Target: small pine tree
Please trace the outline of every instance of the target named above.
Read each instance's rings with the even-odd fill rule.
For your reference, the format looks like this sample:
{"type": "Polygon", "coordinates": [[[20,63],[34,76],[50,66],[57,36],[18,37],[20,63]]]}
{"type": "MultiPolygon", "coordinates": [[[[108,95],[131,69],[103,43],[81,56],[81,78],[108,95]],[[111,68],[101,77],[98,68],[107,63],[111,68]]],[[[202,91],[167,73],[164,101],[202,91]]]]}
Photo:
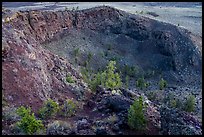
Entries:
{"type": "Polygon", "coordinates": [[[112,90],[115,88],[120,88],[122,84],[120,76],[116,71],[115,73],[116,68],[116,66],[115,68],[116,62],[114,61],[110,61],[107,67],[107,70],[105,71],[106,73],[106,79],[105,86],[106,88],[110,88],[112,90]]]}
{"type": "Polygon", "coordinates": [[[142,130],[145,129],[147,121],[144,114],[145,112],[145,108],[147,107],[143,105],[143,99],[140,95],[139,99],[135,100],[133,104],[130,107],[128,111],[128,124],[130,127],[130,128],[138,130],[142,130]]]}
{"type": "Polygon", "coordinates": [[[195,109],[195,96],[191,95],[189,95],[189,96],[184,104],[186,104],[184,106],[184,110],[188,112],[193,112],[195,109]]]}
{"type": "Polygon", "coordinates": [[[44,125],[43,125],[41,120],[36,120],[35,115],[34,117],[34,113],[31,114],[31,110],[30,108],[26,108],[22,106],[21,107],[17,109],[17,113],[21,118],[21,120],[15,124],[22,130],[22,131],[28,135],[38,134],[39,132],[44,131],[45,127],[44,129],[44,125]]]}
{"type": "Polygon", "coordinates": [[[161,80],[159,82],[159,86],[160,90],[162,90],[167,87],[167,81],[165,81],[162,77],[161,80]]]}
{"type": "Polygon", "coordinates": [[[98,73],[94,75],[94,77],[90,82],[90,88],[94,91],[96,91],[97,86],[101,84],[101,75],[102,74],[98,73]]]}
{"type": "Polygon", "coordinates": [[[144,77],[140,78],[136,81],[136,86],[140,88],[140,89],[147,88],[149,85],[149,83],[146,83],[144,77]]]}

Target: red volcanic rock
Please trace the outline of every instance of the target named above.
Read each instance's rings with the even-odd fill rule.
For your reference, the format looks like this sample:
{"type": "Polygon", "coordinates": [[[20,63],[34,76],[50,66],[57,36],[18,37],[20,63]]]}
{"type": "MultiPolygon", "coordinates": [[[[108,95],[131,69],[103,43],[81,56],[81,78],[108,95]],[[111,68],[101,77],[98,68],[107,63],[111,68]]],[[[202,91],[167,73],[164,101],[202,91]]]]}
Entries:
{"type": "MultiPolygon", "coordinates": [[[[54,36],[55,33],[62,31],[62,26],[66,24],[60,24],[61,20],[56,19],[60,14],[58,15],[54,13],[46,14],[46,17],[40,12],[35,11],[35,12],[22,13],[12,20],[11,22],[3,24],[2,31],[3,34],[2,41],[3,48],[2,53],[2,85],[3,93],[7,101],[18,106],[21,105],[30,105],[34,111],[37,111],[42,104],[42,101],[50,97],[59,99],[62,98],[76,98],[74,93],[71,89],[70,85],[66,81],[66,77],[69,72],[76,78],[80,78],[79,74],[74,70],[70,63],[66,60],[55,55],[44,49],[40,46],[40,42],[44,41],[54,36]]],[[[68,26],[70,22],[68,20],[65,22],[68,26]]],[[[79,81],[80,84],[85,87],[84,84],[79,81]]]]}

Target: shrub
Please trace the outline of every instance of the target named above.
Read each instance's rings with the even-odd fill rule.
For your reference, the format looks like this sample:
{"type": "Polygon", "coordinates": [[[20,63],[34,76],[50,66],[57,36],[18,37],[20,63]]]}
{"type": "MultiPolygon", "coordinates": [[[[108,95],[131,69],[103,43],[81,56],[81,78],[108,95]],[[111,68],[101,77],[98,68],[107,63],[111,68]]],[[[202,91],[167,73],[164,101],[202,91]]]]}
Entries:
{"type": "Polygon", "coordinates": [[[182,109],[183,107],[183,103],[180,99],[176,98],[173,98],[169,100],[169,103],[170,107],[179,108],[177,109],[182,109]]]}
{"type": "Polygon", "coordinates": [[[160,90],[162,90],[167,87],[167,81],[165,81],[162,77],[161,80],[159,82],[159,86],[160,90]]]}
{"type": "Polygon", "coordinates": [[[177,101],[178,100],[174,99],[170,101],[170,106],[176,108],[177,106],[177,101]]]}
{"type": "Polygon", "coordinates": [[[191,95],[189,95],[189,96],[184,104],[184,110],[188,112],[191,112],[195,110],[195,96],[191,95]]]}
{"type": "Polygon", "coordinates": [[[52,123],[48,124],[47,133],[47,135],[69,135],[73,133],[73,131],[71,125],[67,122],[63,121],[59,121],[57,120],[52,123]]]}
{"type": "Polygon", "coordinates": [[[136,86],[140,88],[140,89],[147,88],[149,85],[149,83],[146,83],[144,79],[144,77],[140,78],[136,81],[136,86]]]}
{"type": "Polygon", "coordinates": [[[66,78],[66,81],[69,83],[74,83],[74,81],[70,75],[69,74],[66,78]]]}
{"type": "Polygon", "coordinates": [[[66,99],[68,100],[64,101],[64,103],[61,109],[62,113],[62,115],[67,116],[73,116],[75,114],[77,106],[74,102],[74,101],[70,99],[66,99]]]}
{"type": "Polygon", "coordinates": [[[146,105],[145,107],[143,104],[143,100],[141,96],[136,100],[135,100],[133,104],[130,107],[128,111],[128,124],[130,127],[130,128],[138,130],[142,130],[145,129],[147,121],[145,116],[144,114],[146,105]]]}
{"type": "Polygon", "coordinates": [[[96,91],[97,86],[100,85],[101,85],[102,81],[102,80],[101,76],[103,75],[98,72],[96,75],[95,73],[92,79],[92,80],[89,81],[90,87],[92,90],[92,91],[96,91]]]}
{"type": "Polygon", "coordinates": [[[47,99],[49,100],[45,101],[43,106],[39,111],[39,113],[40,117],[44,119],[47,118],[51,117],[56,115],[59,109],[59,105],[54,101],[51,99],[47,99]]]}
{"type": "Polygon", "coordinates": [[[18,127],[25,133],[29,135],[36,134],[43,130],[44,130],[44,125],[43,125],[41,120],[36,120],[35,115],[34,117],[34,113],[31,114],[31,112],[30,108],[26,108],[22,106],[21,107],[17,109],[17,113],[21,118],[21,120],[20,121],[16,123],[17,127],[18,127]]]}

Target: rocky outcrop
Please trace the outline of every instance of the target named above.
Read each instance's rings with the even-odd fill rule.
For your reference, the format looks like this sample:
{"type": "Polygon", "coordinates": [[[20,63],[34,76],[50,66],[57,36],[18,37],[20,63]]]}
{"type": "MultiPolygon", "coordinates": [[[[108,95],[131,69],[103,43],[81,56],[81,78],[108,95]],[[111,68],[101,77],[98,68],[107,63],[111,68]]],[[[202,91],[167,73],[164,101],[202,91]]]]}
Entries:
{"type": "Polygon", "coordinates": [[[163,135],[202,135],[202,126],[198,120],[191,115],[184,112],[179,112],[179,111],[175,109],[171,109],[165,106],[163,106],[160,108],[161,120],[161,131],[163,135]]]}

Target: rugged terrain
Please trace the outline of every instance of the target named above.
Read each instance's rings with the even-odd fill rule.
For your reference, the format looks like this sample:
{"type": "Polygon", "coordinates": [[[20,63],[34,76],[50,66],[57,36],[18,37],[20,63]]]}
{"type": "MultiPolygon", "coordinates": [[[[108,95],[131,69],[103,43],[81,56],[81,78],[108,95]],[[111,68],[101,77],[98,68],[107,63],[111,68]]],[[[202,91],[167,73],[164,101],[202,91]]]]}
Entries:
{"type": "Polygon", "coordinates": [[[3,6],[12,10],[17,11],[22,10],[20,11],[33,10],[46,10],[55,11],[64,9],[68,9],[72,10],[74,8],[82,9],[86,9],[98,6],[104,6],[104,5],[113,7],[133,14],[136,14],[164,22],[169,23],[176,25],[178,25],[189,30],[193,33],[197,35],[202,36],[202,3],[200,2],[3,2],[2,4],[3,6]]]}
{"type": "MultiPolygon", "coordinates": [[[[75,116],[69,118],[56,116],[55,118],[44,121],[45,125],[54,121],[60,120],[71,124],[70,131],[63,131],[57,134],[203,134],[201,129],[202,113],[202,77],[202,53],[201,55],[202,45],[201,38],[187,30],[170,24],[157,21],[149,18],[131,14],[108,6],[102,6],[83,10],[47,11],[34,10],[18,12],[12,12],[8,10],[4,10],[2,14],[2,70],[3,116],[2,121],[4,125],[2,130],[3,134],[18,134],[11,130],[13,125],[18,119],[13,114],[16,107],[23,106],[31,106],[33,112],[37,113],[45,100],[51,98],[60,104],[63,100],[72,98],[79,103],[79,108],[75,116]],[[89,68],[94,72],[104,69],[107,64],[111,59],[117,61],[117,69],[122,70],[125,66],[133,66],[137,68],[138,72],[131,78],[128,88],[124,86],[120,89],[121,95],[114,94],[108,89],[98,86],[95,93],[89,88],[80,72],[82,68],[87,67],[85,63],[90,55],[89,68]],[[127,124],[127,111],[135,98],[141,95],[143,96],[147,105],[147,109],[148,127],[143,131],[135,131],[130,129],[127,124]],[[148,92],[158,90],[158,96],[163,98],[168,97],[170,92],[174,94],[176,98],[183,100],[191,93],[196,96],[196,108],[195,112],[190,113],[182,111],[176,108],[172,108],[160,100],[152,101],[148,100],[148,92]],[[135,81],[143,75],[146,79],[151,85],[146,89],[141,90],[135,86],[135,81]],[[162,76],[168,83],[167,89],[159,90],[158,85],[158,82],[162,76]],[[66,80],[67,75],[71,75],[76,83],[68,83],[66,80]],[[76,50],[78,50],[78,54],[76,55],[76,50]]],[[[121,71],[121,77],[125,84],[125,74],[121,71]]]]}

